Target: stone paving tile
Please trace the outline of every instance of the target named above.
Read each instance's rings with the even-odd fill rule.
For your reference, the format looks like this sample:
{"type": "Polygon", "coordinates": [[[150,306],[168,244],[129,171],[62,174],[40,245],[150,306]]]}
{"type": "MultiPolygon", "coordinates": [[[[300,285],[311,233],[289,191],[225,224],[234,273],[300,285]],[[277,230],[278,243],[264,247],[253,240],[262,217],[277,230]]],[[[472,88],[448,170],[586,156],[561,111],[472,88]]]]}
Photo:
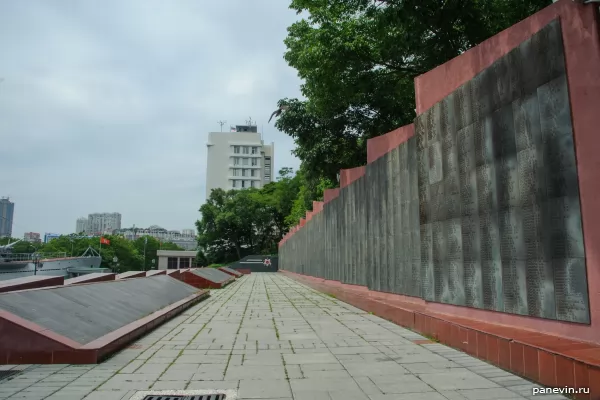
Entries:
{"type": "MultiPolygon", "coordinates": [[[[532,398],[532,389],[538,385],[456,350],[437,343],[418,345],[412,341],[426,339],[420,335],[313,290],[279,274],[254,273],[221,290],[213,290],[209,299],[194,306],[137,341],[102,364],[96,365],[52,365],[0,366],[0,370],[20,369],[22,373],[10,380],[0,381],[0,400],[127,400],[139,390],[238,390],[239,400],[436,400],[523,399],[532,398]]],[[[565,398],[553,395],[537,397],[544,399],[565,398]]]]}

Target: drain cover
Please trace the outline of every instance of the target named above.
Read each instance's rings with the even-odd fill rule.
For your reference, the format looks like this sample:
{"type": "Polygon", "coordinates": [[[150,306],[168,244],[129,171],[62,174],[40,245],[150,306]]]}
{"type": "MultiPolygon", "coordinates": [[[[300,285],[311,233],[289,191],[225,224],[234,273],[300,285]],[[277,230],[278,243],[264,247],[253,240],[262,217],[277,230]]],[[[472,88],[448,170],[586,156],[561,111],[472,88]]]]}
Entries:
{"type": "Polygon", "coordinates": [[[148,395],[142,400],[226,400],[226,394],[206,394],[204,395],[148,395]]]}
{"type": "Polygon", "coordinates": [[[6,371],[0,371],[0,381],[7,379],[12,376],[16,375],[23,371],[17,370],[10,370],[6,371]]]}

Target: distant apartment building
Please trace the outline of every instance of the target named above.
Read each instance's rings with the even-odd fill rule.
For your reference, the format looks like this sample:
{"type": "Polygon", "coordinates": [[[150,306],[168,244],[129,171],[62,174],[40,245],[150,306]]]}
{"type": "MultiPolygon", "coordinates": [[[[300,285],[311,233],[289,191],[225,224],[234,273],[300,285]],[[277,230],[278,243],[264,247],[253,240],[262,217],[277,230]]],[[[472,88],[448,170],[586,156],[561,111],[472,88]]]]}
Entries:
{"type": "Polygon", "coordinates": [[[88,219],[84,217],[80,217],[82,218],[78,218],[76,222],[76,228],[75,233],[79,234],[80,233],[87,233],[88,231],[88,219]]]}
{"type": "Polygon", "coordinates": [[[58,238],[62,235],[61,234],[53,233],[45,233],[44,238],[44,243],[48,243],[53,240],[58,238]]]}
{"type": "Polygon", "coordinates": [[[40,233],[32,232],[26,232],[24,235],[24,240],[28,242],[36,243],[40,243],[41,241],[41,237],[40,233]]]}
{"type": "Polygon", "coordinates": [[[138,228],[136,227],[120,229],[113,233],[120,235],[129,240],[135,240],[140,237],[149,236],[153,237],[163,242],[171,242],[187,250],[195,250],[197,247],[197,240],[194,230],[186,229],[181,232],[177,230],[168,230],[158,226],[154,225],[147,228],[138,228]]]}
{"type": "MultiPolygon", "coordinates": [[[[93,214],[89,214],[87,219],[85,233],[90,234],[109,234],[116,230],[121,229],[121,213],[95,213],[93,214]]],[[[77,221],[78,228],[81,218],[77,221]]]]}
{"type": "Polygon", "coordinates": [[[14,203],[10,201],[8,197],[4,197],[0,199],[0,237],[12,237],[12,230],[14,210],[14,203]]]}
{"type": "Polygon", "coordinates": [[[208,199],[212,190],[218,188],[226,190],[250,188],[261,188],[274,179],[274,143],[265,145],[255,125],[238,125],[234,128],[232,127],[230,132],[210,132],[207,145],[207,164],[206,195],[208,199]]]}

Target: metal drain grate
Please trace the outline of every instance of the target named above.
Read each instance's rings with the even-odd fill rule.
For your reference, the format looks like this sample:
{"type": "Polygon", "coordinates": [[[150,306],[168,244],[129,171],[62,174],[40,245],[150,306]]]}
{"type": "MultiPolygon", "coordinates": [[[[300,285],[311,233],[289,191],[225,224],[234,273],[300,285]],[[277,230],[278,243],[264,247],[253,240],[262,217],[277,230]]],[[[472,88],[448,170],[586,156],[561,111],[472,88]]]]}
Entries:
{"type": "Polygon", "coordinates": [[[150,395],[146,396],[143,400],[226,400],[226,394],[207,394],[205,395],[150,395]]]}
{"type": "Polygon", "coordinates": [[[17,370],[10,370],[6,371],[0,371],[0,381],[7,379],[8,379],[12,376],[16,375],[22,372],[23,371],[17,370]]]}

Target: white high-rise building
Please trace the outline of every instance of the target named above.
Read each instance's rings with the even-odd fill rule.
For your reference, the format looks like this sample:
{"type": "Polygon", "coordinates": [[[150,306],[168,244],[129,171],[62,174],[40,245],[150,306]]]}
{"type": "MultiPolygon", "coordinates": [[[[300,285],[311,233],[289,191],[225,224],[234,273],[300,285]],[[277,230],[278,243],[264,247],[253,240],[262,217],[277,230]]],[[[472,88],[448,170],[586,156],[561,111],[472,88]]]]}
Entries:
{"type": "Polygon", "coordinates": [[[212,190],[218,188],[225,190],[251,188],[249,187],[260,188],[274,179],[274,143],[265,145],[255,125],[238,125],[234,128],[232,127],[230,132],[210,132],[207,145],[207,164],[206,199],[210,196],[212,190]]]}
{"type": "Polygon", "coordinates": [[[93,214],[89,214],[88,217],[87,228],[86,233],[91,234],[99,234],[112,233],[113,230],[121,229],[121,213],[95,213],[93,214]]]}
{"type": "Polygon", "coordinates": [[[88,219],[84,217],[80,217],[82,218],[78,218],[76,222],[76,228],[75,233],[79,234],[80,233],[87,233],[88,231],[88,219]]]}

